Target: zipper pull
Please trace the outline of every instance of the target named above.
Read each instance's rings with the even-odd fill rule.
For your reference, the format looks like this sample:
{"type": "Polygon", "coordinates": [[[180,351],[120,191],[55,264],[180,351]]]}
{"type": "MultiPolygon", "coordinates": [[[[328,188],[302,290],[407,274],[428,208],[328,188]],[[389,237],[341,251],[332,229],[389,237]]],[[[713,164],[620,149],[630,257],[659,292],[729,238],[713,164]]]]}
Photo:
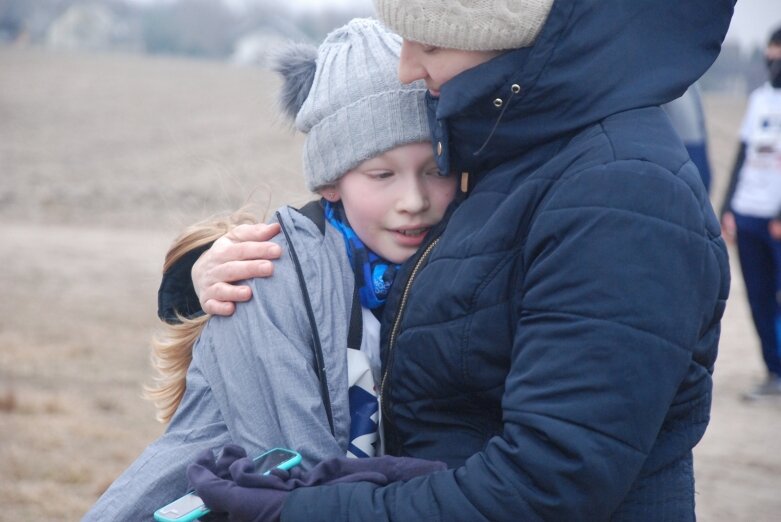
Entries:
{"type": "Polygon", "coordinates": [[[462,172],[461,175],[460,185],[460,189],[463,194],[467,194],[469,190],[469,172],[462,172]]]}

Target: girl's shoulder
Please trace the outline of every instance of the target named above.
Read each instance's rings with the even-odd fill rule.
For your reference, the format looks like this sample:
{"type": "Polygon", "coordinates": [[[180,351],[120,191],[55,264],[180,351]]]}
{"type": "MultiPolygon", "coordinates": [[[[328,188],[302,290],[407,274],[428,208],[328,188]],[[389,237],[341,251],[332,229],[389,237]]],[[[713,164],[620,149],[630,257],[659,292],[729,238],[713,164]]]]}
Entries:
{"type": "Polygon", "coordinates": [[[273,221],[280,223],[281,231],[273,240],[282,247],[282,256],[274,262],[274,271],[271,277],[251,279],[242,283],[249,286],[253,292],[251,301],[237,304],[236,313],[245,321],[257,321],[260,317],[270,321],[308,321],[307,309],[332,310],[334,305],[346,300],[351,304],[354,280],[342,237],[329,223],[318,224],[300,210],[290,207],[282,207],[275,212],[273,221]]]}

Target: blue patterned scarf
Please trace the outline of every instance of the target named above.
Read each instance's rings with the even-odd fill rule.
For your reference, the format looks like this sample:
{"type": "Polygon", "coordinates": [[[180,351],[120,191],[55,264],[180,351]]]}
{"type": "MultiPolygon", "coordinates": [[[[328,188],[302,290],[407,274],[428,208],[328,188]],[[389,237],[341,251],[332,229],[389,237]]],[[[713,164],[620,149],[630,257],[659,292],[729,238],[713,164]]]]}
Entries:
{"type": "Polygon", "coordinates": [[[348,223],[341,204],[335,204],[325,201],[324,207],[326,220],[342,233],[346,245],[347,253],[359,286],[359,299],[362,305],[369,309],[376,309],[384,304],[389,290],[400,265],[391,263],[383,259],[367,248],[348,223]]]}

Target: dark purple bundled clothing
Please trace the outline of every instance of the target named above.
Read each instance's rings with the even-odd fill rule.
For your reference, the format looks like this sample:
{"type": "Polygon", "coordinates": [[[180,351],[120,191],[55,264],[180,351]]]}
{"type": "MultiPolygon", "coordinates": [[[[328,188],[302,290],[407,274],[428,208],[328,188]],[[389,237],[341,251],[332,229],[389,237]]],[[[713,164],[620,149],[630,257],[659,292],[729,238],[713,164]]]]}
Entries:
{"type": "Polygon", "coordinates": [[[446,470],[443,463],[418,459],[390,456],[358,459],[350,458],[334,458],[323,461],[306,472],[297,467],[287,470],[276,469],[266,476],[256,473],[254,464],[243,449],[235,445],[227,445],[216,462],[211,450],[202,451],[195,463],[188,467],[187,473],[191,486],[214,514],[229,513],[231,521],[264,522],[279,520],[282,507],[289,493],[296,488],[356,482],[363,482],[381,486],[426,474],[446,470]]]}

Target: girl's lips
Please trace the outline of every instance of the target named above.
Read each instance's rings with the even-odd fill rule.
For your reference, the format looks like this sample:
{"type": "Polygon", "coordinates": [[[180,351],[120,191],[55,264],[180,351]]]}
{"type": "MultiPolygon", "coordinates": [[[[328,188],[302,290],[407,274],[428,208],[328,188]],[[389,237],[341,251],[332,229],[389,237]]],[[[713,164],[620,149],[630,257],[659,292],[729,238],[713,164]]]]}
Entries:
{"type": "Polygon", "coordinates": [[[402,245],[416,247],[421,244],[430,228],[428,227],[421,227],[423,228],[407,229],[398,229],[392,231],[398,243],[402,245]]]}

